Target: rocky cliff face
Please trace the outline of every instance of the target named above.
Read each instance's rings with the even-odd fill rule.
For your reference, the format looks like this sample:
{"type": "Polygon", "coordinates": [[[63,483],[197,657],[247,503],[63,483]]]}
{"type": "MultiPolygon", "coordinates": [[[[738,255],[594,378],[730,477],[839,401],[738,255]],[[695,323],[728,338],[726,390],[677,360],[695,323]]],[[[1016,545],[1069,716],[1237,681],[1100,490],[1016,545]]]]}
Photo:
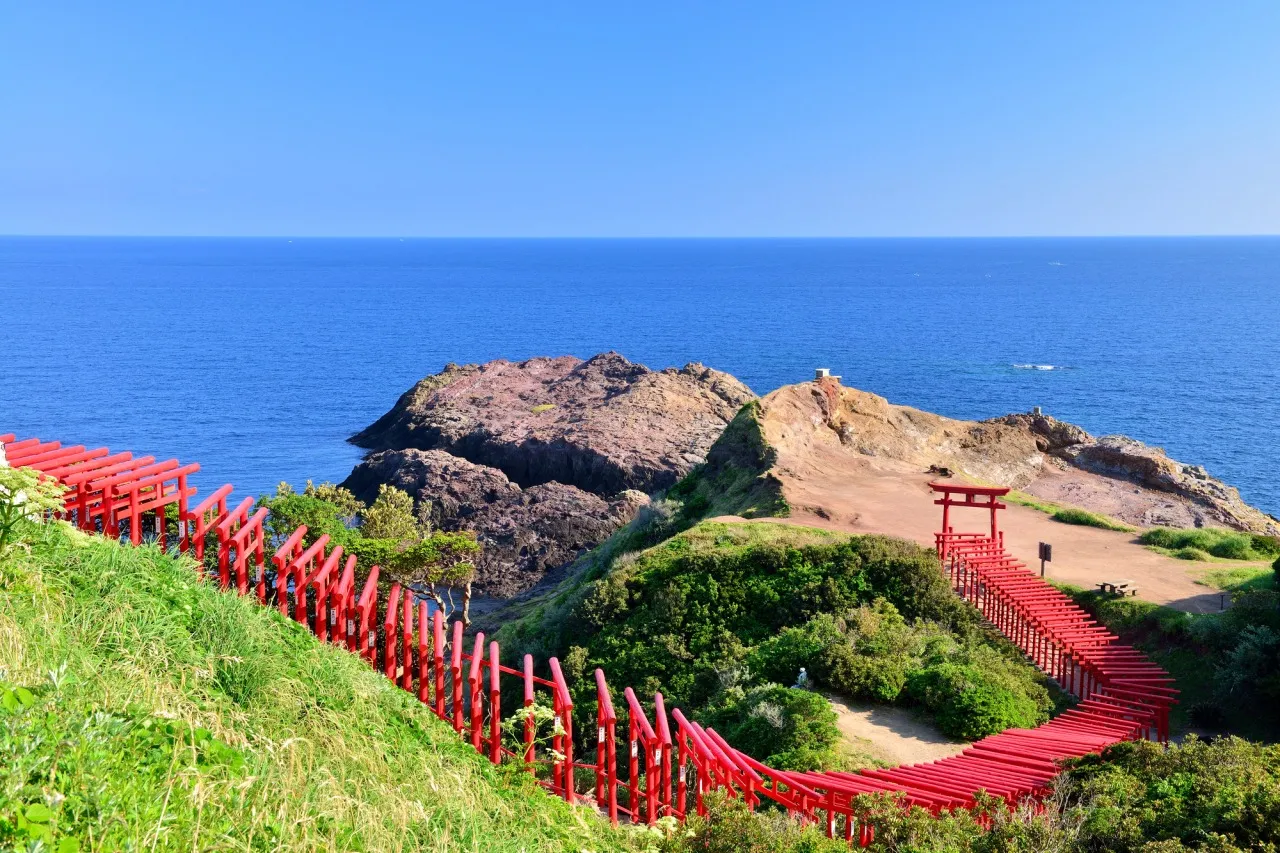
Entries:
{"type": "MultiPolygon", "coordinates": [[[[884,398],[824,379],[780,388],[761,399],[759,406],[761,435],[776,457],[762,473],[781,482],[783,498],[792,506],[830,515],[847,483],[858,481],[868,466],[885,470],[905,463],[918,473],[943,466],[977,481],[1012,487],[1047,500],[1100,513],[1137,526],[1222,527],[1267,534],[1280,534],[1280,522],[1244,502],[1237,490],[1210,476],[1205,469],[1170,459],[1162,450],[1123,436],[1094,437],[1078,426],[1041,414],[1014,414],[980,422],[956,420],[889,402],[884,398]]],[[[858,514],[856,502],[845,501],[846,518],[858,514]]]]}
{"type": "Polygon", "coordinates": [[[488,596],[504,597],[516,594],[606,539],[649,500],[644,493],[627,490],[608,500],[572,486],[551,482],[522,489],[498,469],[477,465],[443,451],[408,449],[375,452],[359,465],[344,484],[365,502],[375,499],[380,483],[388,483],[409,493],[419,508],[437,528],[450,531],[477,530],[486,544],[477,566],[477,591],[488,596]]]}
{"type": "Polygon", "coordinates": [[[521,362],[500,360],[480,365],[447,366],[442,373],[424,379],[402,397],[391,411],[351,439],[356,445],[374,450],[415,448],[443,450],[477,464],[497,468],[522,487],[556,481],[606,496],[629,488],[649,492],[669,486],[700,460],[738,409],[755,395],[732,376],[695,364],[655,372],[610,351],[585,361],[572,357],[536,358],[521,362]]]}
{"type": "Polygon", "coordinates": [[[363,499],[371,499],[383,481],[406,490],[421,504],[429,501],[432,518],[443,529],[475,529],[487,548],[477,576],[477,589],[489,595],[513,595],[602,541],[628,520],[650,492],[670,486],[699,462],[741,406],[755,396],[730,375],[695,364],[655,372],[612,352],[585,361],[572,357],[536,358],[521,362],[495,361],[480,365],[449,366],[408,390],[388,413],[351,440],[373,451],[343,483],[363,499]]]}

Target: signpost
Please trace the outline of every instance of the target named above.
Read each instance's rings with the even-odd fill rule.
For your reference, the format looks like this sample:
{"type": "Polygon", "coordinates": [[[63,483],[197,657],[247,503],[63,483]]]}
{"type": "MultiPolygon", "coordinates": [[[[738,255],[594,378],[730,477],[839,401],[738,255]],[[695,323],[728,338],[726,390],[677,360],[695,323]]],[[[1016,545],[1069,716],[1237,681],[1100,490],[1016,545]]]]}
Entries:
{"type": "Polygon", "coordinates": [[[1039,546],[1039,558],[1041,562],[1041,577],[1045,577],[1045,564],[1052,561],[1052,544],[1040,541],[1039,546]]]}

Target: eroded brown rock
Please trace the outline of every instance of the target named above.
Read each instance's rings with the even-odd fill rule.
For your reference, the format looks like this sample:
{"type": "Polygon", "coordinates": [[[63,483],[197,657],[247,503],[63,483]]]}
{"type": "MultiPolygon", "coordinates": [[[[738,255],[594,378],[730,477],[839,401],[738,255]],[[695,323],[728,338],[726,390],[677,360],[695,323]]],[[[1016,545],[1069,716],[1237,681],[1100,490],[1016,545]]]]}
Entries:
{"type": "Polygon", "coordinates": [[[476,463],[500,469],[516,484],[528,486],[555,481],[607,496],[629,488],[649,492],[670,486],[697,464],[740,407],[755,395],[733,376],[695,364],[655,372],[610,351],[585,361],[569,356],[513,362],[500,360],[480,365],[449,366],[441,373],[424,379],[403,395],[391,411],[351,439],[355,444],[372,450],[413,448],[443,450],[476,463]]]}
{"type": "Polygon", "coordinates": [[[1165,494],[1182,500],[1166,501],[1146,509],[1140,523],[1146,526],[1159,524],[1181,527],[1221,526],[1271,535],[1280,534],[1280,523],[1243,501],[1237,489],[1213,477],[1201,466],[1188,465],[1169,458],[1163,449],[1150,446],[1126,436],[1111,435],[1065,447],[1058,455],[1073,466],[1088,473],[1125,481],[1152,492],[1165,494]]]}
{"type": "Polygon", "coordinates": [[[351,440],[374,451],[344,483],[363,499],[371,500],[384,481],[409,492],[420,503],[429,501],[431,517],[442,529],[474,529],[487,547],[477,575],[477,588],[488,595],[509,595],[534,585],[547,574],[608,537],[631,518],[650,492],[669,487],[697,464],[752,392],[730,375],[696,364],[654,372],[611,351],[584,361],[570,356],[447,367],[408,390],[388,413],[351,440]]]}
{"type": "Polygon", "coordinates": [[[976,481],[1018,488],[1040,498],[1100,513],[1137,526],[1222,527],[1268,534],[1280,534],[1280,522],[1244,502],[1236,489],[1209,475],[1204,468],[1173,461],[1161,450],[1124,436],[1094,437],[1078,426],[1038,413],[1009,415],[981,422],[956,420],[889,402],[884,398],[824,379],[780,388],[761,399],[762,425],[767,442],[779,455],[773,471],[784,484],[783,494],[790,503],[824,519],[839,513],[824,502],[836,504],[840,479],[832,474],[847,469],[851,474],[869,465],[910,464],[917,472],[946,467],[976,481]]]}
{"type": "Polygon", "coordinates": [[[649,498],[641,492],[625,491],[609,500],[571,486],[554,482],[523,488],[507,479],[501,471],[464,460],[443,451],[408,449],[376,452],[359,465],[344,484],[365,502],[374,500],[380,483],[388,483],[407,492],[437,527],[447,531],[474,530],[485,547],[477,565],[476,593],[487,596],[508,597],[534,585],[548,574],[608,538],[620,526],[626,523],[649,498]]]}

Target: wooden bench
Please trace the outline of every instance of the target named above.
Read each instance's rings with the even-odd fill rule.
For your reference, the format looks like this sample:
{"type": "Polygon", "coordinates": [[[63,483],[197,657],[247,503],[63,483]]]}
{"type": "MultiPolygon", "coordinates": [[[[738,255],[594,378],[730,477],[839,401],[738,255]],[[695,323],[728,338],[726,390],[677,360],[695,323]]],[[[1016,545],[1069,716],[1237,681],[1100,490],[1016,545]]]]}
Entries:
{"type": "Polygon", "coordinates": [[[1122,597],[1128,595],[1136,597],[1137,589],[1131,580],[1112,580],[1097,583],[1098,589],[1105,594],[1117,595],[1122,597]]]}

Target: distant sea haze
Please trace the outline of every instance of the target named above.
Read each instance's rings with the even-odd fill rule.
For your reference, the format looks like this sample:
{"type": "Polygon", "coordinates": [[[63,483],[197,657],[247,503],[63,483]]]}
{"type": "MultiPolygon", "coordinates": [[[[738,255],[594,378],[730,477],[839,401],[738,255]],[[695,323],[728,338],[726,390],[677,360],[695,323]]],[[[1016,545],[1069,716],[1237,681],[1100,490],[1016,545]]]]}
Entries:
{"type": "Polygon", "coordinates": [[[760,393],[812,377],[815,367],[828,367],[850,385],[951,417],[983,418],[1037,407],[1098,434],[1129,433],[1238,486],[1247,501],[1280,515],[1280,238],[920,240],[448,240],[0,238],[3,362],[0,368],[0,430],[201,461],[203,488],[230,481],[242,495],[272,490],[278,481],[342,480],[360,455],[345,439],[386,411],[413,382],[449,363],[616,350],[655,369],[697,361],[734,374],[760,393]]]}

